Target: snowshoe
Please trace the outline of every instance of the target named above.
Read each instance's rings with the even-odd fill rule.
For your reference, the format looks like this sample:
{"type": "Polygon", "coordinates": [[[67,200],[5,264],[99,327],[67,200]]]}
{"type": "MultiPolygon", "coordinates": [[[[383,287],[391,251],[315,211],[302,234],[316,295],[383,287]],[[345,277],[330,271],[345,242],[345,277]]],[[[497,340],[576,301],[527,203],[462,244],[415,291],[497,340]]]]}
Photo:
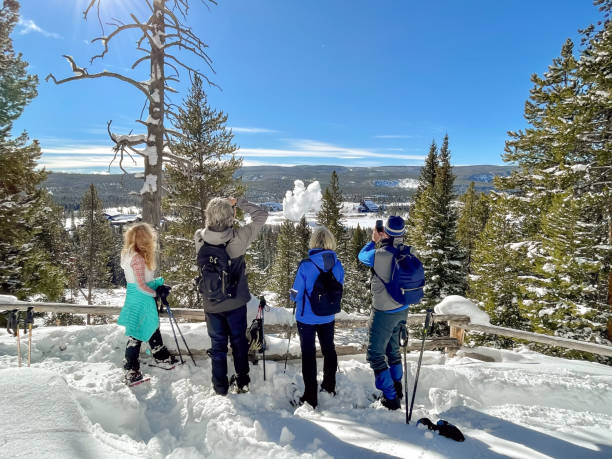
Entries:
{"type": "Polygon", "coordinates": [[[291,384],[287,386],[287,396],[289,403],[292,407],[296,408],[301,405],[300,398],[299,390],[297,385],[295,383],[291,383],[291,384]]]}
{"type": "Polygon", "coordinates": [[[374,393],[367,399],[372,403],[380,401],[383,406],[390,410],[396,410],[401,408],[401,403],[399,397],[389,400],[381,393],[374,393]]]}
{"type": "Polygon", "coordinates": [[[154,367],[166,370],[171,370],[175,368],[178,363],[178,358],[177,360],[175,356],[172,355],[166,359],[162,360],[158,360],[156,359],[155,358],[153,362],[147,362],[148,367],[149,366],[154,367]]]}
{"type": "Polygon", "coordinates": [[[145,377],[140,371],[136,370],[129,370],[125,376],[125,383],[130,387],[132,387],[141,384],[150,380],[150,377],[145,377]]]}

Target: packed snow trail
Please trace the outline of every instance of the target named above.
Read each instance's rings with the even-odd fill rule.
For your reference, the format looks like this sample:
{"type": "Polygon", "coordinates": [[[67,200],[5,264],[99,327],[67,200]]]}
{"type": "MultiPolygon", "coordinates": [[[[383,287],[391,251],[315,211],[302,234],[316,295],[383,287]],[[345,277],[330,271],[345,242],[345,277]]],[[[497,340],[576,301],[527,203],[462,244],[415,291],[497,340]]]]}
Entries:
{"type": "MultiPolygon", "coordinates": [[[[433,351],[424,354],[413,418],[445,419],[459,427],[466,437],[464,444],[455,442],[413,425],[405,425],[405,411],[391,412],[368,400],[374,390],[372,373],[363,355],[340,358],[336,398],[321,394],[317,411],[305,406],[293,409],[288,402],[287,390],[293,382],[303,388],[299,361],[292,361],[283,375],[283,363],[267,362],[267,382],[263,381],[262,365],[251,366],[251,393],[216,396],[210,385],[210,360],[198,360],[198,367],[187,364],[170,371],[142,366],[152,381],[130,389],[123,382],[122,362],[126,339],[121,328],[115,325],[35,328],[33,335],[32,368],[17,368],[16,339],[5,333],[0,334],[0,386],[3,414],[0,418],[0,456],[13,457],[19,454],[41,457],[77,457],[142,457],[201,458],[254,457],[297,458],[349,457],[353,459],[379,457],[466,458],[489,457],[546,458],[612,458],[612,368],[598,364],[547,357],[528,351],[506,351],[483,348],[461,350],[454,359],[433,351]],[[82,438],[88,449],[79,447],[82,438]]],[[[201,350],[209,345],[205,324],[180,324],[190,347],[201,350]]],[[[408,356],[408,381],[411,389],[418,355],[415,351],[408,356]]],[[[164,341],[172,348],[175,344],[166,318],[161,322],[164,341]]],[[[286,349],[286,340],[272,340],[277,349],[286,349]]]]}

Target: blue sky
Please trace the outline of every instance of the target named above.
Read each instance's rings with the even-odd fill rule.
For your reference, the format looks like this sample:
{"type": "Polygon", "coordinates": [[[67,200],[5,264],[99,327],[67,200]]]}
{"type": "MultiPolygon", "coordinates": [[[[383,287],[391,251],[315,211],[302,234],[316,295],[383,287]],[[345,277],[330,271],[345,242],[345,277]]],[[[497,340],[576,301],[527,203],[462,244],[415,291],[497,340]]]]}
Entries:
{"type": "MultiPolygon", "coordinates": [[[[197,0],[193,0],[188,22],[209,47],[215,73],[191,59],[221,87],[208,90],[210,105],[226,112],[246,165],[271,164],[331,164],[355,166],[421,165],[433,138],[439,143],[448,132],[454,165],[500,164],[507,131],[524,128],[523,107],[531,86],[530,74],[544,72],[568,36],[579,43],[578,29],[597,21],[600,15],[589,0],[444,1],[278,0],[220,0],[208,9],[197,0]]],[[[43,80],[50,71],[59,78],[69,76],[69,65],[60,55],[69,54],[92,72],[104,70],[125,71],[137,57],[133,38],[118,41],[103,60],[89,66],[88,58],[100,51],[99,45],[88,42],[101,33],[95,13],[85,23],[81,13],[89,0],[22,0],[22,21],[13,34],[14,46],[30,64],[30,71],[40,76],[39,94],[15,125],[14,134],[25,129],[43,145],[43,163],[50,170],[107,170],[111,154],[105,123],[111,119],[116,132],[142,131],[134,121],[139,117],[144,99],[137,90],[114,79],[78,81],[58,86],[43,80]]],[[[103,0],[102,18],[125,18],[132,9],[140,19],[145,17],[144,0],[103,0]]],[[[181,93],[173,99],[179,104],[188,86],[174,84],[181,93]]],[[[137,79],[147,79],[143,72],[129,74],[137,79]]]]}

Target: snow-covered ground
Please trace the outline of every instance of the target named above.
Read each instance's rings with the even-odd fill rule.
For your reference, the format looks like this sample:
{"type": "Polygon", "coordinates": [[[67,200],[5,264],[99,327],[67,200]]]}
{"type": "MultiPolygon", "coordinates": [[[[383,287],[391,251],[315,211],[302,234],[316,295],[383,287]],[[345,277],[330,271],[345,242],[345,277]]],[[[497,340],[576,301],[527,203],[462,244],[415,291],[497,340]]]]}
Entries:
{"type": "MultiPolygon", "coordinates": [[[[198,366],[187,364],[171,371],[143,366],[152,381],[130,389],[122,383],[122,362],[126,337],[117,325],[36,328],[33,332],[31,368],[17,368],[16,339],[5,333],[0,334],[0,457],[165,457],[180,458],[313,457],[364,458],[381,457],[466,458],[484,457],[557,458],[612,458],[612,368],[593,363],[552,358],[525,350],[509,351],[480,348],[461,350],[454,359],[434,351],[424,353],[412,424],[405,425],[405,412],[391,412],[368,398],[374,390],[372,373],[362,355],[340,358],[336,398],[321,394],[318,409],[290,407],[287,394],[293,383],[302,388],[300,361],[290,361],[285,375],[282,363],[266,363],[267,379],[264,383],[261,363],[251,368],[251,393],[215,396],[210,384],[210,360],[196,359],[198,366]],[[460,444],[415,426],[415,420],[425,416],[435,421],[441,417],[458,426],[467,438],[460,444]]],[[[180,326],[191,348],[203,349],[209,345],[205,324],[184,324],[180,326]]],[[[408,379],[411,394],[418,354],[408,354],[408,379]]],[[[175,348],[169,324],[162,319],[162,333],[168,346],[175,348]]],[[[286,350],[286,340],[271,337],[271,353],[286,350]]],[[[363,340],[363,335],[338,332],[337,341],[363,340]]],[[[278,310],[265,316],[283,323],[283,312],[278,310]]],[[[21,351],[25,357],[28,342],[22,337],[21,351]]],[[[292,349],[299,341],[293,336],[292,349]]]]}

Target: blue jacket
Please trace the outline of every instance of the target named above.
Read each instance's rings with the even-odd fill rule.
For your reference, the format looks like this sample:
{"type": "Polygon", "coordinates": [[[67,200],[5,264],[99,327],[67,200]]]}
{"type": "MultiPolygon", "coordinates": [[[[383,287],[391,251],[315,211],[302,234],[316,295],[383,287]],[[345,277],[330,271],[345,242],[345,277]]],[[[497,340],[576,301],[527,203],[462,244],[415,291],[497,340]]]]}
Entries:
{"type": "Polygon", "coordinates": [[[335,315],[325,316],[318,316],[313,313],[308,298],[305,293],[311,294],[319,271],[313,263],[317,265],[321,270],[326,271],[332,270],[335,278],[342,284],[344,283],[344,269],[335,252],[331,250],[317,249],[311,249],[309,252],[309,258],[302,261],[298,268],[292,289],[291,296],[291,300],[296,302],[296,320],[302,323],[312,325],[329,323],[335,319],[335,315]]]}

